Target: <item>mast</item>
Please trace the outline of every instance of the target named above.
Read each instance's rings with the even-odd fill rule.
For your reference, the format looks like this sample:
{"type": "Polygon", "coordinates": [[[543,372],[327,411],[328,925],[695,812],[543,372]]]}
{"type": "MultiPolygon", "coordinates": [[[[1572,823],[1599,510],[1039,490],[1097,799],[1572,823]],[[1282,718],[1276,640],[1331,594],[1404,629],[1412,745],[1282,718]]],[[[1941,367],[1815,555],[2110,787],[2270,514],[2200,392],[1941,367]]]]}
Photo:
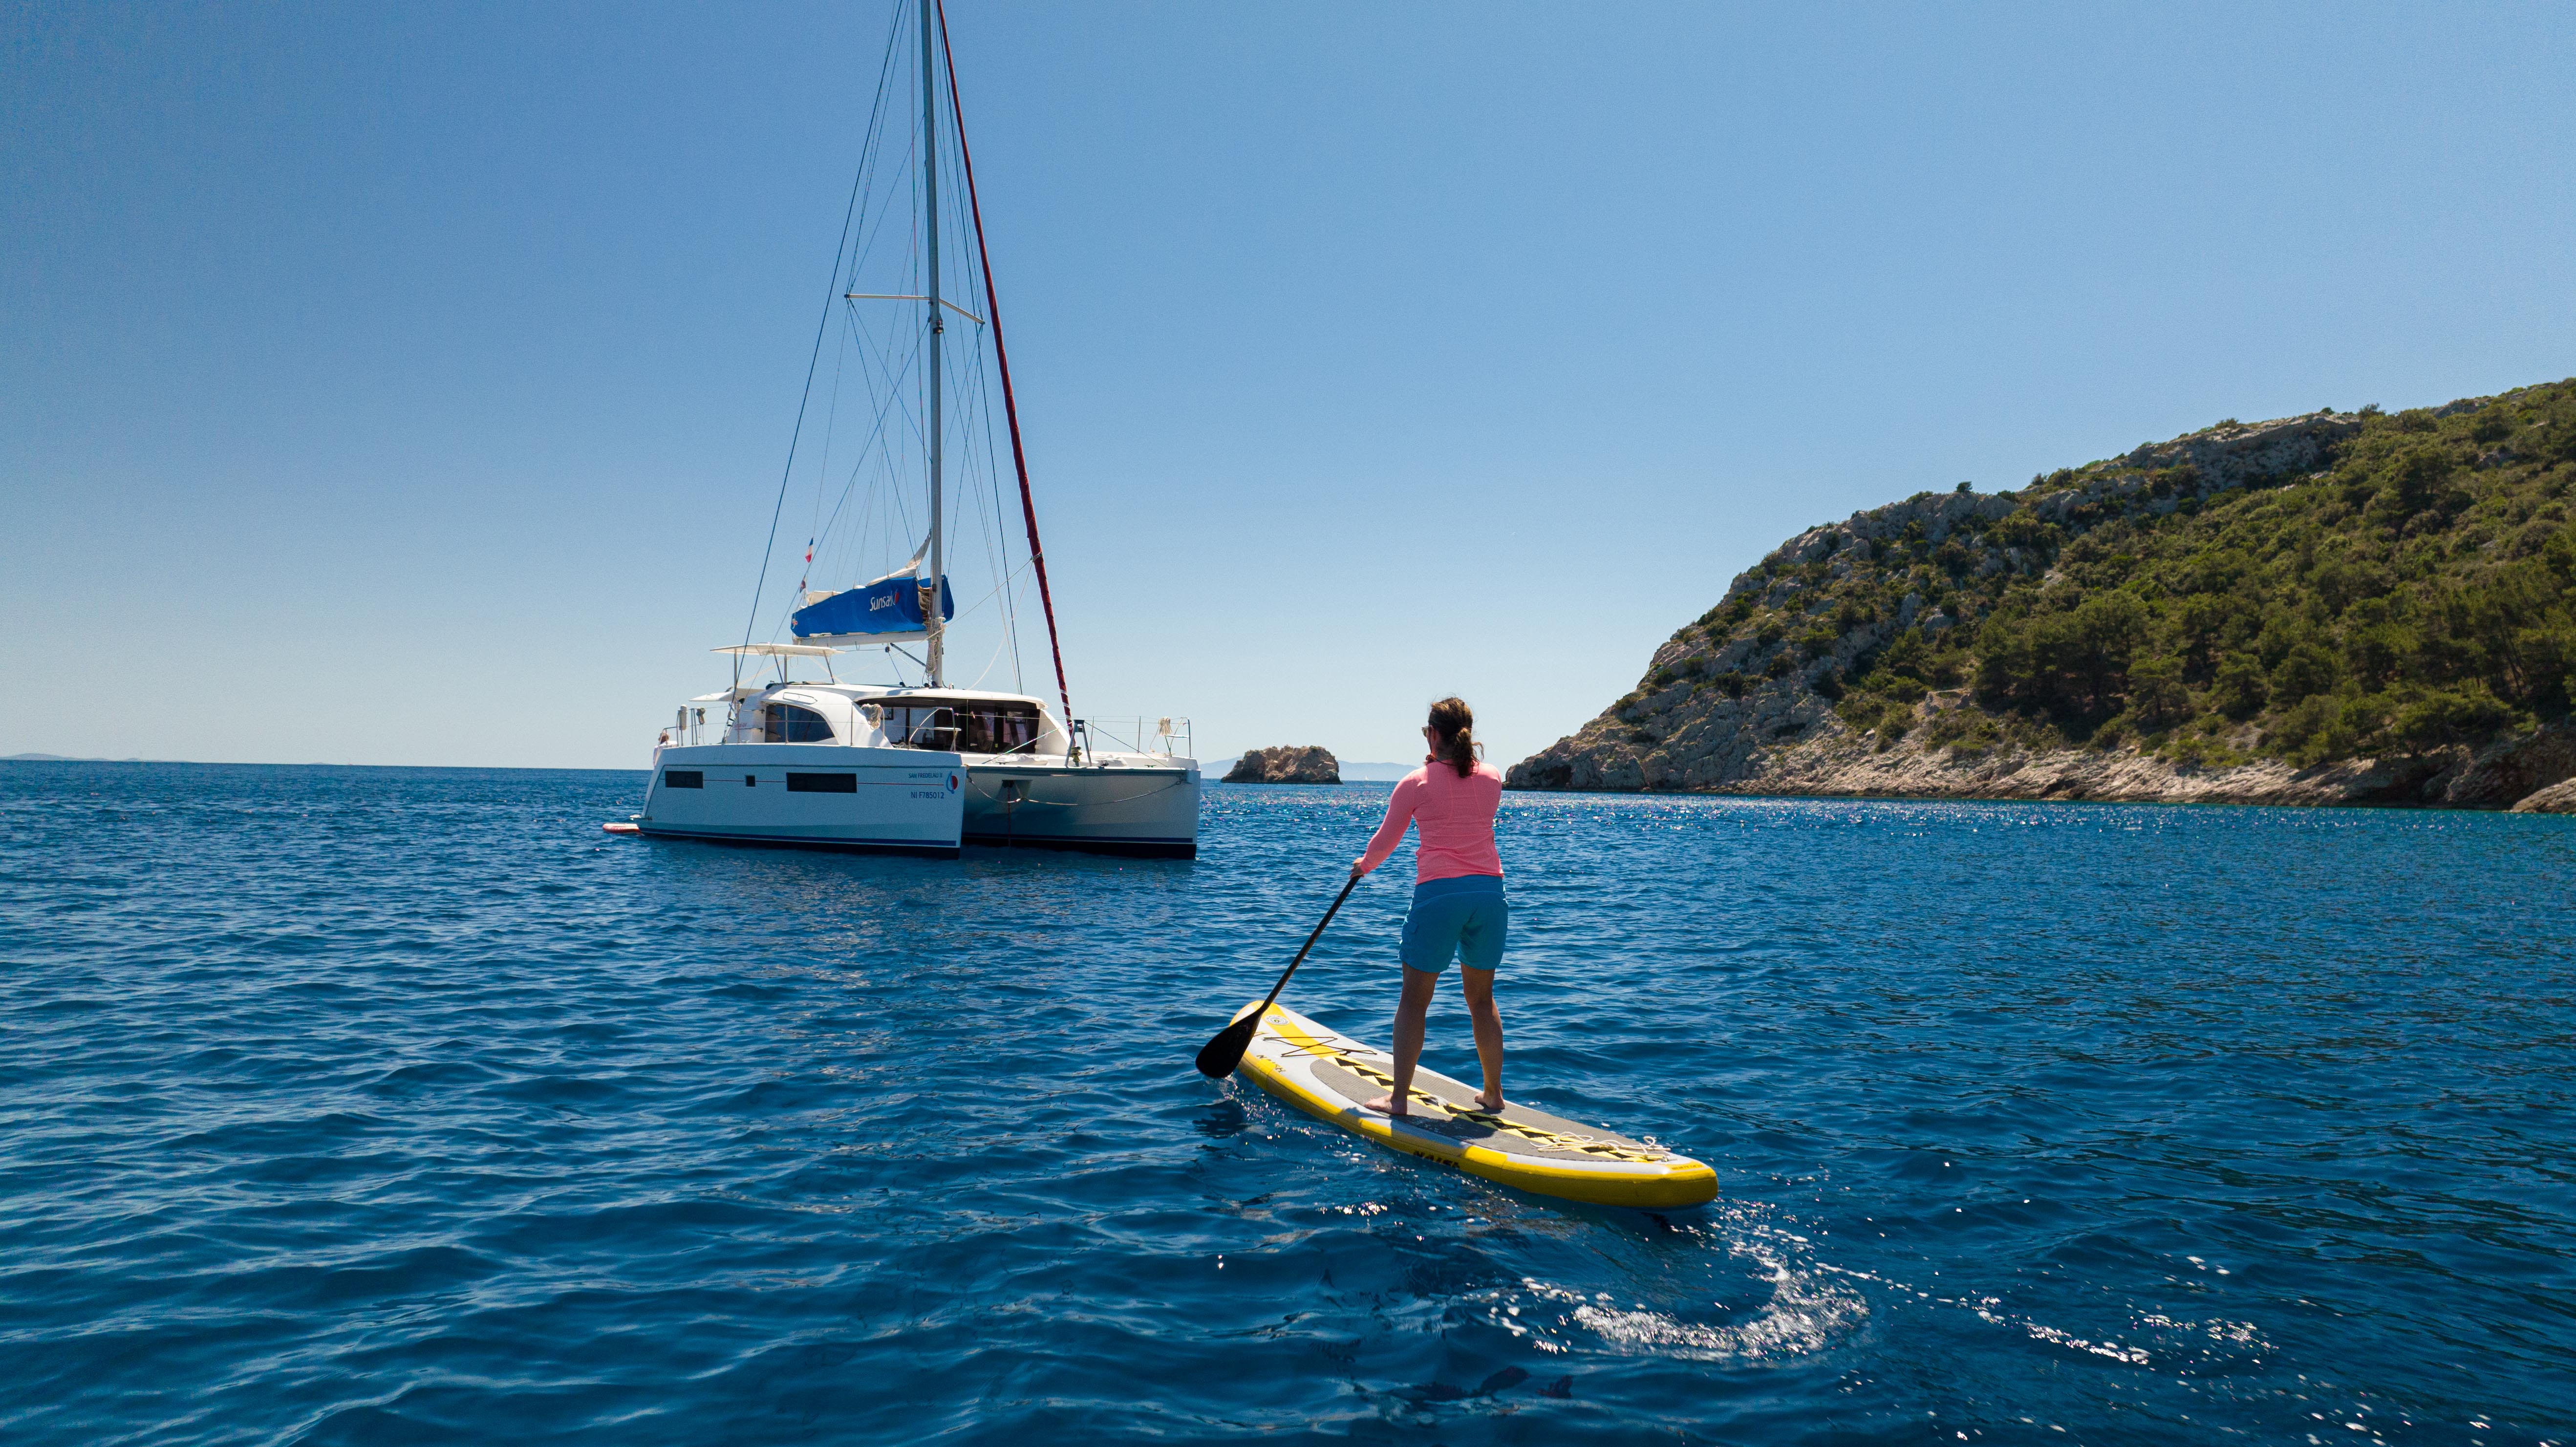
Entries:
{"type": "Polygon", "coordinates": [[[943,686],[943,624],[939,607],[944,568],[942,525],[942,344],[944,327],[941,312],[937,171],[934,0],[920,0],[922,128],[925,208],[926,304],[929,325],[928,366],[929,573],[926,580],[918,579],[926,632],[926,680],[932,688],[943,686]]]}

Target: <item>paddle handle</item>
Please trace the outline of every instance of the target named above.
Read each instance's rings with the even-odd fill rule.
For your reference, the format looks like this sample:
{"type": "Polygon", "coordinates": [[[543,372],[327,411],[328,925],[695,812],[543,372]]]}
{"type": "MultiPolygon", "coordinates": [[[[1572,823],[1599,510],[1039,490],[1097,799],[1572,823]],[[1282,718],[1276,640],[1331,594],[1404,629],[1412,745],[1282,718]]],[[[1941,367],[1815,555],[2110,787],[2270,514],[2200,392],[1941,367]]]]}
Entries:
{"type": "Polygon", "coordinates": [[[1344,886],[1297,954],[1263,1002],[1260,1010],[1253,1013],[1256,1019],[1266,1012],[1323,932],[1362,876],[1355,871],[1344,886]]]}

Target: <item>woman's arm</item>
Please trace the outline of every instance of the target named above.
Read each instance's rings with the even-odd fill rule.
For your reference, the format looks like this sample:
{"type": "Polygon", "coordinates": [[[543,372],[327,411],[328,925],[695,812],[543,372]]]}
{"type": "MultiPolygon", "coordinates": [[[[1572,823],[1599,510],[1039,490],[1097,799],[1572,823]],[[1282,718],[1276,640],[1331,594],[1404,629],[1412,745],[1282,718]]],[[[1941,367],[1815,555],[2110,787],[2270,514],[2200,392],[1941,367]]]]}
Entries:
{"type": "Polygon", "coordinates": [[[1362,857],[1353,864],[1352,871],[1355,878],[1371,871],[1384,862],[1402,840],[1426,787],[1418,777],[1409,776],[1397,784],[1392,794],[1385,819],[1371,838],[1362,857]]]}

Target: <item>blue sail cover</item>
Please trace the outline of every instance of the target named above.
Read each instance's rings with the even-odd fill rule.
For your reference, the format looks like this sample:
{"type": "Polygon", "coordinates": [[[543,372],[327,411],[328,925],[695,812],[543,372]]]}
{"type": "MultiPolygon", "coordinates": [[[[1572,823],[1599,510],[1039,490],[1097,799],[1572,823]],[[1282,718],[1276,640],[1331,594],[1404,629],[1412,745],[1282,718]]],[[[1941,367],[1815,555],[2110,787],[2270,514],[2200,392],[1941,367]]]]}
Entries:
{"type": "MultiPolygon", "coordinates": [[[[905,573],[839,592],[795,611],[790,630],[799,639],[822,637],[918,636],[927,630],[919,599],[920,587],[913,576],[905,573]]],[[[954,595],[943,577],[940,588],[940,607],[942,622],[955,618],[954,595]]]]}

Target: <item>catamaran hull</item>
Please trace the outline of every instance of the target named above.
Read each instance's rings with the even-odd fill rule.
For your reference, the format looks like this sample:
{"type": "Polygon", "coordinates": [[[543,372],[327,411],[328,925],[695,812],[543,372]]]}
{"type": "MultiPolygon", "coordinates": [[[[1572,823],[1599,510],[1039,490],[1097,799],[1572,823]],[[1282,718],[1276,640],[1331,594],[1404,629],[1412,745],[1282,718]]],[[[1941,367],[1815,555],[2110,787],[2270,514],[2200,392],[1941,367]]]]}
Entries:
{"type": "Polygon", "coordinates": [[[633,822],[645,836],[955,857],[963,844],[1066,849],[1151,857],[1195,857],[1201,780],[1195,767],[1010,761],[922,750],[814,744],[735,743],[667,746],[658,751],[643,813],[633,822]]]}
{"type": "Polygon", "coordinates": [[[960,853],[966,785],[962,756],[914,749],[751,743],[671,746],[658,749],[644,811],[634,822],[642,835],[738,843],[954,857],[960,853]]]}
{"type": "Polygon", "coordinates": [[[966,770],[963,835],[969,845],[1054,848],[1150,857],[1195,857],[1201,780],[1195,767],[1111,766],[981,762],[969,755],[966,770]]]}

